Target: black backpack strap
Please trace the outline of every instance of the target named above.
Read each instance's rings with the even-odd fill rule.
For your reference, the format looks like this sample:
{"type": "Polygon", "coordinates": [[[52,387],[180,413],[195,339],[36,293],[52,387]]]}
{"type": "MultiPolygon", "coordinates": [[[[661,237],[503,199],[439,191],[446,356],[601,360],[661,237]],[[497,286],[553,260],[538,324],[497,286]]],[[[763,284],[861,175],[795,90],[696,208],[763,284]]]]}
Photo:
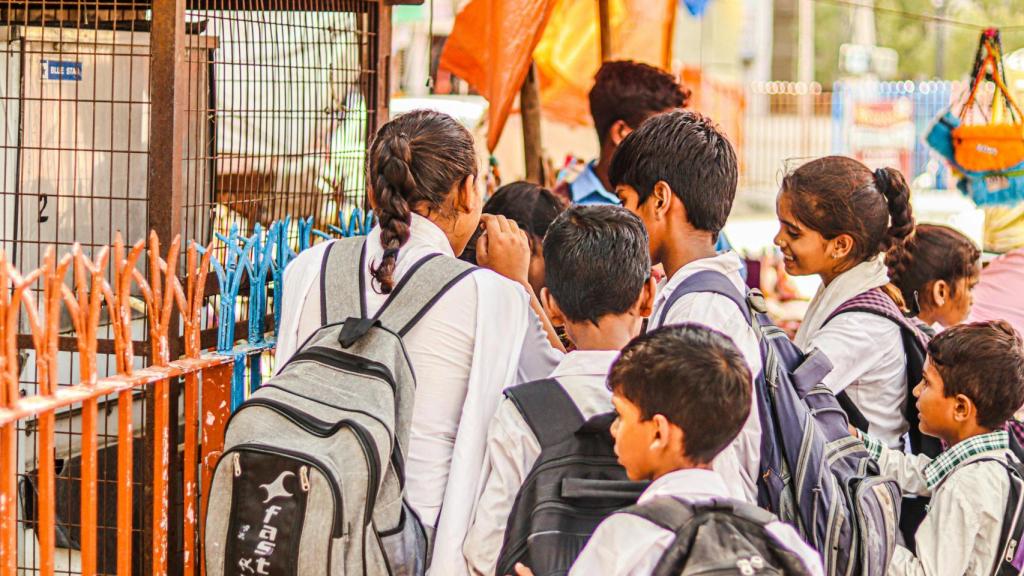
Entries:
{"type": "Polygon", "coordinates": [[[653,498],[644,503],[635,505],[622,509],[617,513],[633,515],[644,519],[663,529],[674,533],[678,531],[695,516],[695,508],[693,504],[671,496],[653,498]]]}
{"type": "Polygon", "coordinates": [[[662,308],[659,317],[659,327],[664,326],[668,313],[676,302],[686,295],[696,293],[712,293],[721,295],[731,300],[739,309],[749,325],[752,321],[752,316],[745,295],[739,291],[729,278],[720,272],[708,270],[693,274],[682,281],[669,296],[662,308]]]}
{"type": "MultiPolygon", "coordinates": [[[[1008,462],[1002,462],[1007,470],[1009,482],[1009,492],[1004,513],[999,544],[997,549],[1000,553],[994,569],[993,574],[1001,576],[1005,574],[1018,575],[1024,562],[1024,507],[1024,467],[1014,451],[1015,458],[1008,462]]],[[[1011,450],[1016,441],[1011,432],[1011,450]]]]}
{"type": "Polygon", "coordinates": [[[554,379],[546,379],[513,386],[505,390],[505,396],[512,401],[537,439],[543,449],[558,443],[575,433],[586,421],[575,403],[558,381],[554,379]]]}

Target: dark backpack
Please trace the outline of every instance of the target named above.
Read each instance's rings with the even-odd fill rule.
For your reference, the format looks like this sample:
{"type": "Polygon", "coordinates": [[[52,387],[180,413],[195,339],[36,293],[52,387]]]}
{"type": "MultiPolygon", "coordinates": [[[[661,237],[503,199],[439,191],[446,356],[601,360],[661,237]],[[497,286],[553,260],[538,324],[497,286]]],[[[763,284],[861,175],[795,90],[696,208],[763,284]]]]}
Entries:
{"type": "Polygon", "coordinates": [[[659,497],[626,509],[622,512],[638,516],[676,534],[673,542],[664,552],[653,571],[651,576],[712,575],[740,575],[744,576],[781,574],[795,576],[810,574],[798,556],[780,544],[765,528],[777,519],[773,514],[755,506],[734,500],[714,500],[702,502],[690,502],[672,497],[659,497]]]}
{"type": "Polygon", "coordinates": [[[514,574],[516,562],[523,562],[538,576],[563,575],[567,572],[601,521],[611,514],[636,502],[647,483],[630,481],[616,457],[609,429],[614,419],[614,413],[598,415],[585,422],[578,408],[557,380],[549,379],[524,384],[507,389],[504,394],[514,403],[540,444],[541,452],[518,493],[510,514],[495,574],[514,574]]]}
{"type": "MultiPolygon", "coordinates": [[[[912,390],[922,380],[927,351],[927,338],[918,327],[899,310],[894,301],[879,288],[875,288],[852,298],[837,308],[825,321],[825,326],[833,319],[842,314],[854,312],[868,313],[888,319],[899,327],[906,358],[907,392],[903,413],[909,425],[908,433],[912,454],[924,454],[933,458],[943,451],[941,443],[938,439],[921,434],[919,427],[919,416],[912,390]]],[[[844,391],[838,395],[842,407],[846,411],[852,425],[867,433],[867,421],[844,391]]]]}
{"type": "Polygon", "coordinates": [[[763,370],[754,380],[762,430],[760,477],[758,482],[759,504],[795,526],[806,541],[822,555],[826,575],[864,574],[872,576],[884,573],[891,559],[897,536],[901,492],[895,482],[881,480],[878,468],[861,442],[849,434],[847,418],[834,394],[820,382],[833,369],[830,361],[820,352],[805,354],[767,316],[763,298],[757,290],[744,297],[724,274],[704,270],[684,280],[669,297],[666,309],[688,293],[714,293],[727,297],[736,305],[753,328],[760,344],[763,370]]]}

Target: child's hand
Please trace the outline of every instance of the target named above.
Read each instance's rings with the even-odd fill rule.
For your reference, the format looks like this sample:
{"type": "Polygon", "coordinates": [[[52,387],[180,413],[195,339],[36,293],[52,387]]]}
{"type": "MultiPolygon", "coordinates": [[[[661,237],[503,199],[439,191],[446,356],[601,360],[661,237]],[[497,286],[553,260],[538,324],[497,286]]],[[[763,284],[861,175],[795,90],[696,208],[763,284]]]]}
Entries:
{"type": "Polygon", "coordinates": [[[516,222],[499,215],[483,214],[482,219],[484,232],[477,241],[477,263],[524,285],[528,285],[528,276],[531,253],[527,234],[518,227],[516,222]]]}
{"type": "Polygon", "coordinates": [[[515,566],[516,573],[515,576],[534,576],[533,572],[527,567],[521,563],[517,563],[515,566]]]}

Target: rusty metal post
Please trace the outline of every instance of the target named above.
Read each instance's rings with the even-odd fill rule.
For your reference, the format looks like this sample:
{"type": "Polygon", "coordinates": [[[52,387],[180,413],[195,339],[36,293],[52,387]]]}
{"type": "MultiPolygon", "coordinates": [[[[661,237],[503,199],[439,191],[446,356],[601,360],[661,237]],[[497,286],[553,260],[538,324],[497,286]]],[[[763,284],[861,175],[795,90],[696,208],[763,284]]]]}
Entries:
{"type": "Polygon", "coordinates": [[[372,53],[371,62],[376,71],[375,97],[376,101],[375,112],[375,121],[368,129],[367,138],[369,143],[378,128],[388,121],[391,73],[392,5],[398,3],[385,0],[381,0],[376,7],[376,16],[371,13],[368,30],[376,32],[376,40],[370,46],[372,53]]]}
{"type": "MultiPolygon", "coordinates": [[[[166,243],[180,233],[184,198],[182,166],[187,125],[186,106],[188,96],[186,58],[185,0],[163,0],[152,4],[150,87],[150,130],[148,176],[148,224],[166,243]]],[[[168,470],[147,469],[145,488],[145,513],[144,527],[147,532],[143,548],[146,562],[155,576],[166,574],[168,569],[168,550],[175,547],[176,535],[167,533],[167,528],[178,524],[168,521],[168,500],[175,484],[173,476],[168,484],[164,482],[168,470]]],[[[165,382],[147,388],[146,449],[151,462],[168,465],[170,452],[167,427],[177,427],[177,409],[172,419],[169,384],[165,382]]],[[[166,329],[171,359],[180,355],[181,340],[178,336],[177,318],[166,329]]],[[[177,259],[169,259],[168,268],[171,273],[180,269],[177,259]]],[[[156,364],[158,343],[151,342],[153,359],[156,364]]]]}
{"type": "Polygon", "coordinates": [[[525,169],[525,180],[538,184],[543,185],[544,181],[541,129],[541,115],[539,89],[536,74],[535,65],[531,63],[530,67],[521,87],[520,96],[520,102],[524,148],[525,169]]]}

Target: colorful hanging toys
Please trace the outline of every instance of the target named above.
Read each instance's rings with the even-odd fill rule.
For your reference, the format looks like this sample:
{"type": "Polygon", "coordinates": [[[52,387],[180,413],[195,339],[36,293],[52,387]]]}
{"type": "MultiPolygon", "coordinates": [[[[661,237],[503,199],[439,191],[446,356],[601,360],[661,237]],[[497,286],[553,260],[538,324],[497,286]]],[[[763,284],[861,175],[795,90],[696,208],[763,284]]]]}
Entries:
{"type": "Polygon", "coordinates": [[[949,161],[959,179],[956,186],[979,205],[1010,205],[1024,200],[1024,115],[1006,84],[1004,72],[1001,42],[998,29],[990,28],[982,33],[972,73],[972,80],[967,97],[958,113],[954,113],[955,104],[935,121],[926,138],[928,144],[949,161]],[[994,83],[995,90],[990,108],[986,110],[978,101],[979,90],[987,83],[994,83]],[[980,111],[983,121],[977,123],[975,111],[980,111]]]}

